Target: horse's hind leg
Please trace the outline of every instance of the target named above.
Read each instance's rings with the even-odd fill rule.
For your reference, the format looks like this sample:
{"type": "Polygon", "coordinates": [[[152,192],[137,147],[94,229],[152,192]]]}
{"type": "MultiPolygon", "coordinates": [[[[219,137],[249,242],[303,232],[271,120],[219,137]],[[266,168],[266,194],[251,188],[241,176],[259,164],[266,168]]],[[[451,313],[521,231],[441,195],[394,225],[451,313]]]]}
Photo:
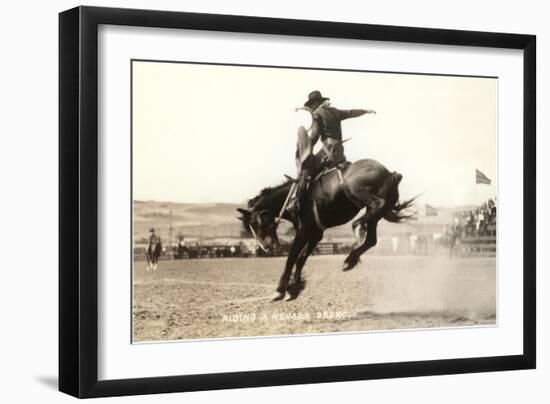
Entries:
{"type": "Polygon", "coordinates": [[[379,219],[375,220],[371,220],[366,223],[366,236],[362,242],[352,250],[346,258],[344,262],[345,266],[344,265],[343,271],[348,271],[352,269],[356,266],[359,261],[359,257],[369,249],[377,244],[377,226],[379,219]]]}
{"type": "Polygon", "coordinates": [[[354,245],[358,246],[364,243],[367,235],[366,225],[363,220],[363,216],[362,218],[358,219],[352,223],[352,230],[355,237],[357,241],[354,245]]]}

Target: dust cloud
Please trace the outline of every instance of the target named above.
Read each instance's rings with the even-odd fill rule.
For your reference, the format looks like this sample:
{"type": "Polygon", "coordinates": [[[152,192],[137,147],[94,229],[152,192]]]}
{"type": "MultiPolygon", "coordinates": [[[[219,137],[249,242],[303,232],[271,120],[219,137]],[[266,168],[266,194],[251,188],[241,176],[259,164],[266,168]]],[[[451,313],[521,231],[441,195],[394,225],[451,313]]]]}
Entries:
{"type": "Polygon", "coordinates": [[[368,279],[372,286],[368,308],[360,312],[364,315],[371,316],[421,316],[431,317],[438,316],[459,319],[480,320],[496,319],[496,281],[495,260],[490,258],[473,261],[468,259],[454,259],[439,257],[421,261],[411,256],[401,267],[374,269],[369,272],[368,279]]]}

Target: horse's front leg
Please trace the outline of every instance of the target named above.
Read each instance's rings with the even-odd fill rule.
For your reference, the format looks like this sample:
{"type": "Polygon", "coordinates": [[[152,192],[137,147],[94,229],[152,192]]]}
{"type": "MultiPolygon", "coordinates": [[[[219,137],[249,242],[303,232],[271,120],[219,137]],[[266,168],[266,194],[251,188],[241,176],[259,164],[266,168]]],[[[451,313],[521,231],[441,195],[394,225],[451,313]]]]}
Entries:
{"type": "Polygon", "coordinates": [[[272,300],[276,301],[284,298],[287,290],[289,281],[293,268],[300,253],[305,246],[307,242],[303,231],[299,231],[296,235],[294,240],[292,244],[287,258],[284,271],[281,277],[277,288],[276,293],[272,300]]]}
{"type": "Polygon", "coordinates": [[[302,250],[298,258],[297,257],[296,268],[293,278],[287,290],[289,294],[289,298],[286,300],[292,300],[296,299],[305,287],[305,281],[302,280],[301,276],[302,270],[308,258],[311,254],[323,236],[323,231],[318,231],[311,235],[306,245],[302,250]]]}

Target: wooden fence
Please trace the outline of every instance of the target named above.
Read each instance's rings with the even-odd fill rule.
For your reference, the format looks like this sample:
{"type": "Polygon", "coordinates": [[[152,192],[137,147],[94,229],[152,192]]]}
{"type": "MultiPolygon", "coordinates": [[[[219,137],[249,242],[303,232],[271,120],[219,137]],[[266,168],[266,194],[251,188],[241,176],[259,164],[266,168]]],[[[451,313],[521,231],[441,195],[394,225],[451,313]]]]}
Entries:
{"type": "MultiPolygon", "coordinates": [[[[436,243],[432,236],[418,236],[413,243],[409,237],[389,238],[380,237],[377,246],[372,250],[372,254],[385,255],[435,255],[449,252],[448,248],[436,243]]],[[[272,256],[259,249],[255,251],[242,246],[201,245],[200,247],[188,247],[183,253],[175,248],[165,248],[160,257],[161,260],[174,259],[205,258],[226,258],[237,257],[244,258],[254,256],[272,256]]],[[[459,238],[453,250],[454,255],[466,257],[485,256],[496,256],[496,236],[490,235],[488,236],[467,236],[459,238]]],[[[313,255],[346,254],[352,249],[352,243],[332,242],[321,242],[314,251],[313,255]]],[[[134,261],[146,261],[146,247],[136,246],[134,250],[134,261]]],[[[276,256],[287,256],[289,248],[289,244],[282,244],[276,256]]]]}

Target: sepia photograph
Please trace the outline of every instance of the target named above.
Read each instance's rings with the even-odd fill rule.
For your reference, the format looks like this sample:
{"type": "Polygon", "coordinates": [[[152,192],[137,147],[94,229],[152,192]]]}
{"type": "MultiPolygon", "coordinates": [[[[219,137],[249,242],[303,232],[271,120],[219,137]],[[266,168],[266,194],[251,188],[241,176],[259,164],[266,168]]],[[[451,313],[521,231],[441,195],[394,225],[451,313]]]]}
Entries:
{"type": "Polygon", "coordinates": [[[213,64],[180,61],[131,60],[131,78],[132,216],[132,343],[228,338],[274,337],[339,333],[392,332],[417,329],[434,330],[468,327],[489,327],[498,325],[497,251],[498,203],[497,152],[497,77],[319,69],[302,67],[213,64]]]}

